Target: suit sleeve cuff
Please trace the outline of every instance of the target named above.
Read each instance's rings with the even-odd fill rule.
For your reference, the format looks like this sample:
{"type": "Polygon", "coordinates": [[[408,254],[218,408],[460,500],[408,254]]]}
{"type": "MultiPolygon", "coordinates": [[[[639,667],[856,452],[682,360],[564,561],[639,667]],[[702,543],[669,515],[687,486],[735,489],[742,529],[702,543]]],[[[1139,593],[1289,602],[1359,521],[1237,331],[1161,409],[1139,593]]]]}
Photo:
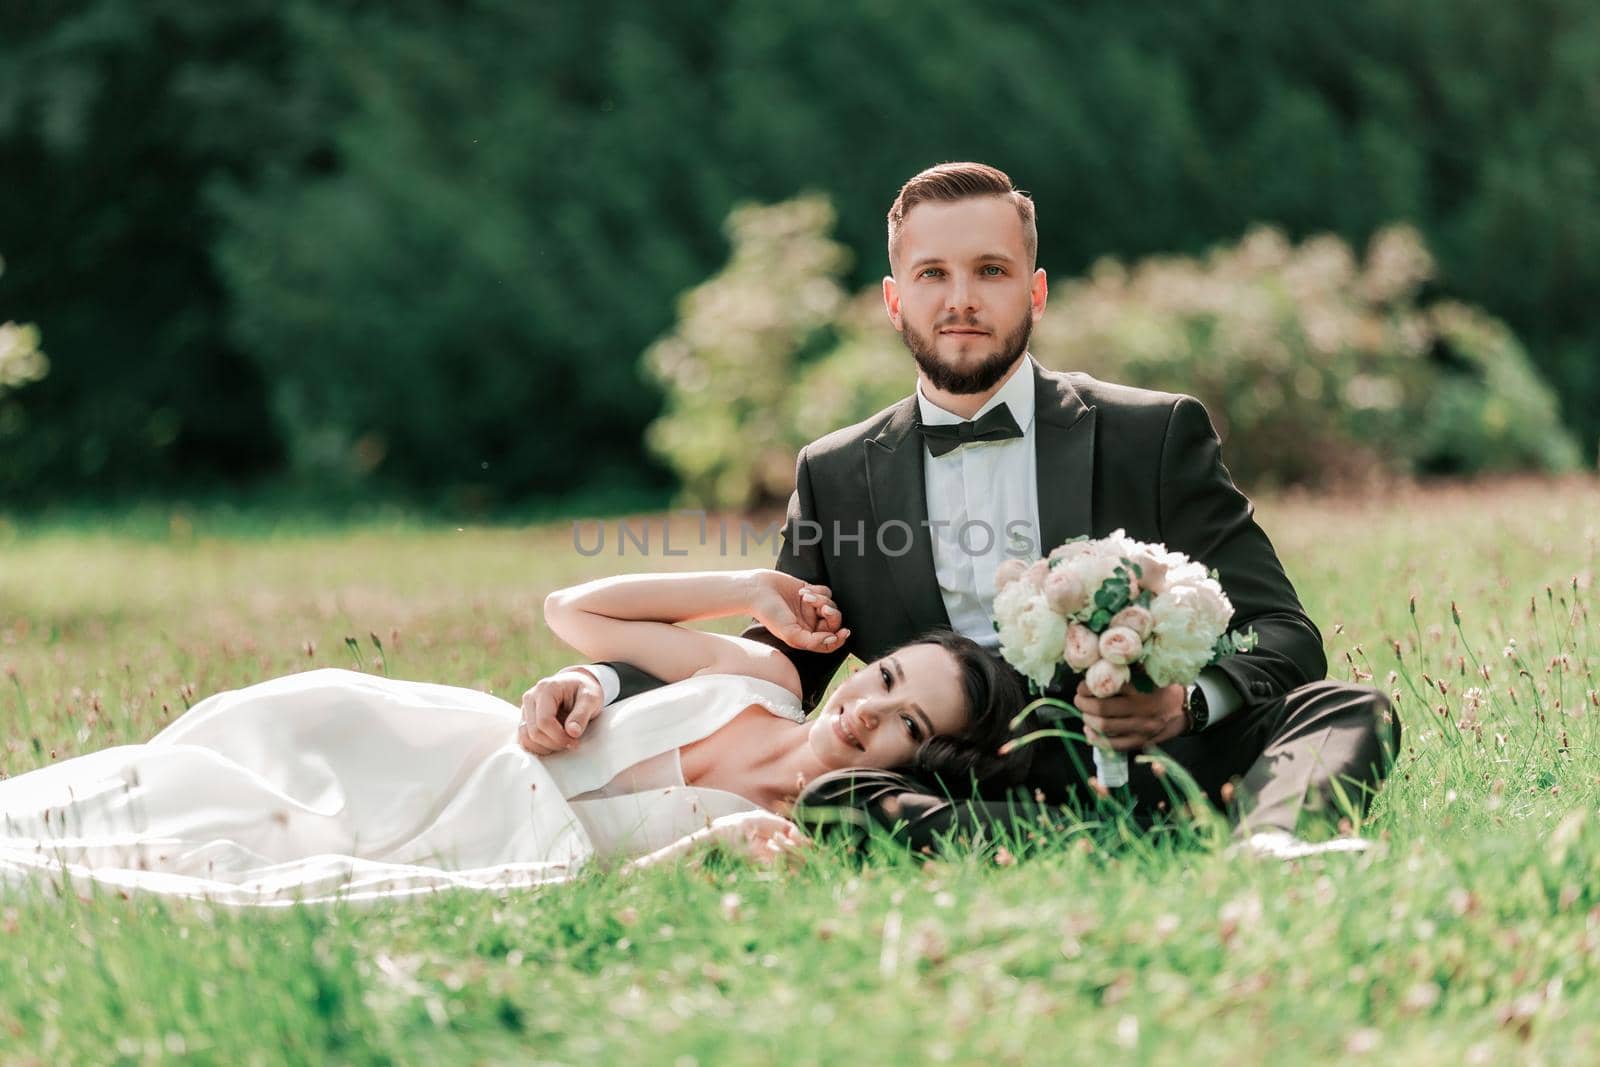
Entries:
{"type": "Polygon", "coordinates": [[[1205,696],[1209,713],[1208,729],[1216,724],[1238,709],[1242,703],[1242,699],[1224,673],[1214,668],[1205,668],[1195,682],[1198,687],[1205,696]]]}
{"type": "Polygon", "coordinates": [[[603,691],[603,706],[607,706],[616,701],[620,692],[621,684],[620,678],[615,669],[605,664],[580,664],[564,667],[561,671],[580,671],[588,673],[598,681],[603,691]]]}

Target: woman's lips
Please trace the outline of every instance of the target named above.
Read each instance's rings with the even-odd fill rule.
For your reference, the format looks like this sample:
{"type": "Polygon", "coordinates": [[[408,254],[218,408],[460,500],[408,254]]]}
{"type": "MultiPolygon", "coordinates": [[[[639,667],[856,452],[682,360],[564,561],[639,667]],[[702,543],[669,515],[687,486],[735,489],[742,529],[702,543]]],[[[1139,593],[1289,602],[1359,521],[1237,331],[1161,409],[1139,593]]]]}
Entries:
{"type": "Polygon", "coordinates": [[[837,737],[848,747],[864,752],[864,745],[852,735],[846,726],[844,713],[842,708],[833,718],[832,727],[837,737]]]}

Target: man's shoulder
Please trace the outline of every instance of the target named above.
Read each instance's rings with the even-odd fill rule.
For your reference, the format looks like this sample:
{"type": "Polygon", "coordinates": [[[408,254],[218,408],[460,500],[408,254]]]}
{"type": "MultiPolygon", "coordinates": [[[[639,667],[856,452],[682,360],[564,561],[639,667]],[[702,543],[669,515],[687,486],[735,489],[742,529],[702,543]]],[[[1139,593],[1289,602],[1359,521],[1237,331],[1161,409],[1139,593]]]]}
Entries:
{"type": "Polygon", "coordinates": [[[1040,378],[1048,387],[1053,386],[1059,396],[1077,395],[1086,406],[1113,414],[1168,413],[1180,403],[1187,400],[1197,403],[1194,398],[1185,394],[1142,388],[1101,380],[1081,372],[1070,372],[1041,369],[1040,378]]]}
{"type": "Polygon", "coordinates": [[[914,403],[914,398],[908,395],[878,412],[854,424],[830,432],[806,445],[801,454],[804,461],[823,462],[844,458],[859,457],[861,443],[882,438],[891,430],[891,423],[904,422],[911,418],[910,406],[914,403]]]}

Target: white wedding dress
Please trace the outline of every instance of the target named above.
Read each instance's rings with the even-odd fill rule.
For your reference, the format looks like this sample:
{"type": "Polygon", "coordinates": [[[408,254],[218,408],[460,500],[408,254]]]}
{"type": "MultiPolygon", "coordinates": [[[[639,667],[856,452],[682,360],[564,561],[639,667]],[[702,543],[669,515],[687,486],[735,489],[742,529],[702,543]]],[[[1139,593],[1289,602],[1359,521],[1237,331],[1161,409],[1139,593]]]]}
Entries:
{"type": "Polygon", "coordinates": [[[248,905],[393,897],[453,887],[496,890],[568,879],[587,862],[643,855],[728,814],[756,807],[742,796],[684,785],[678,752],[755,704],[796,723],[805,719],[796,698],[781,686],[740,675],[703,675],[615,703],[595,718],[578,748],[549,757],[533,757],[516,744],[517,706],[470,689],[326,669],[280,678],[206,698],[148,742],[87,754],[0,781],[0,883],[68,882],[85,893],[95,884],[248,905]]]}

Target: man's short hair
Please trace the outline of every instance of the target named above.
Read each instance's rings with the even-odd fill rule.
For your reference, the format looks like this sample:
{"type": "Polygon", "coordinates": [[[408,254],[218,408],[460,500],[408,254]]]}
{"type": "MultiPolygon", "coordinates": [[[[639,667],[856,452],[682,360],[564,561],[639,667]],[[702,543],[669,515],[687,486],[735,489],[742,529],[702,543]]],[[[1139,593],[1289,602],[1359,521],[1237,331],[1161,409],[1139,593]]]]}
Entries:
{"type": "Polygon", "coordinates": [[[1007,174],[997,168],[976,162],[946,162],[926,169],[911,178],[902,186],[887,215],[888,251],[892,263],[906,214],[919,203],[930,201],[955,202],[967,199],[994,196],[1008,197],[1014,203],[1023,224],[1025,250],[1031,267],[1037,260],[1037,234],[1034,205],[1028,193],[1017,189],[1007,174]]]}

